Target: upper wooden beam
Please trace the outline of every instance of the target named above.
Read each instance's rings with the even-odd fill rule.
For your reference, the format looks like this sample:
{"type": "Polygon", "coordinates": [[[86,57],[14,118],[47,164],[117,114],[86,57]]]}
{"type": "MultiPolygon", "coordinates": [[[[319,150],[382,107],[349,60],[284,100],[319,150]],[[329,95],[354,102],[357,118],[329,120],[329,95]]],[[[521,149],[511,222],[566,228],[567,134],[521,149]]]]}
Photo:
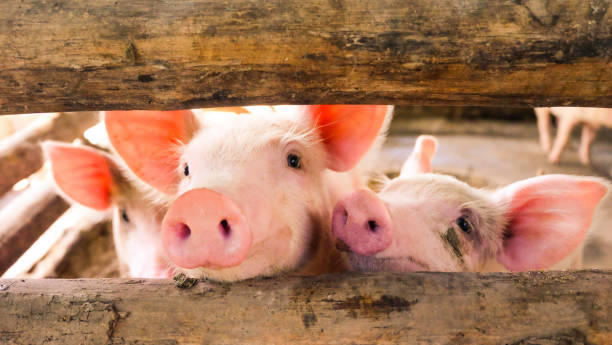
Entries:
{"type": "Polygon", "coordinates": [[[0,4],[0,114],[119,109],[171,109],[252,104],[361,103],[535,106],[548,105],[612,106],[612,0],[582,1],[506,0],[393,0],[371,1],[348,0],[56,0],[3,0],[0,4]]]}
{"type": "Polygon", "coordinates": [[[33,343],[70,344],[373,344],[609,344],[612,338],[611,297],[612,271],[580,271],[576,272],[538,272],[514,274],[433,273],[358,275],[354,274],[250,280],[234,284],[217,284],[201,282],[191,288],[181,289],[167,280],[109,279],[59,280],[0,280],[0,342],[11,344],[33,343]]]}

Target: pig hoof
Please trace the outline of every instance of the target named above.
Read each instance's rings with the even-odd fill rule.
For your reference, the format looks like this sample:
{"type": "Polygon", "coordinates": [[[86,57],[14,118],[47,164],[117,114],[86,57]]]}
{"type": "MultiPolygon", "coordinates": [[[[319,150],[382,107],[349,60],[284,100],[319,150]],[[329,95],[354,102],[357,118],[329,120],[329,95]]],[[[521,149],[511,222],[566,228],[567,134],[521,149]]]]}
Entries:
{"type": "Polygon", "coordinates": [[[182,289],[190,288],[197,284],[198,283],[198,279],[192,278],[187,277],[184,273],[180,273],[176,275],[175,275],[173,279],[175,282],[175,286],[182,289]]]}

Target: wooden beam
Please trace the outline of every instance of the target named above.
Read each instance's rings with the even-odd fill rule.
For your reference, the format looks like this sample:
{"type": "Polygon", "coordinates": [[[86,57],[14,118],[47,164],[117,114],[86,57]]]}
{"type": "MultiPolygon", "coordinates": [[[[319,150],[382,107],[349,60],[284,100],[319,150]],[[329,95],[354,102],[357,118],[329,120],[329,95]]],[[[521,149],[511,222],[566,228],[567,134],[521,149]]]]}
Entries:
{"type": "Polygon", "coordinates": [[[0,211],[0,255],[0,274],[6,271],[38,238],[60,215],[70,207],[61,197],[56,194],[53,182],[49,179],[40,185],[33,188],[28,189],[0,211]]]}
{"type": "Polygon", "coordinates": [[[612,21],[611,0],[584,1],[504,0],[394,0],[372,1],[348,0],[89,0],[75,1],[3,0],[0,7],[0,114],[46,111],[133,109],[172,109],[252,104],[314,104],[337,103],[484,105],[526,106],[549,105],[612,106],[612,21]]]}
{"type": "Polygon", "coordinates": [[[102,278],[119,277],[119,268],[117,254],[114,247],[111,223],[109,219],[110,212],[103,213],[89,209],[79,205],[74,205],[53,223],[35,244],[36,248],[31,254],[29,250],[4,274],[4,278],[75,278],[79,277],[92,278],[102,278]]]}
{"type": "Polygon", "coordinates": [[[78,343],[217,344],[273,343],[326,344],[387,344],[410,343],[449,344],[609,344],[612,337],[611,271],[578,271],[574,272],[539,272],[510,274],[432,273],[359,275],[355,274],[249,280],[234,284],[219,284],[200,282],[191,288],[181,289],[168,280],[109,279],[73,280],[0,280],[0,341],[10,343],[33,343],[68,344],[78,343]]]}
{"type": "Polygon", "coordinates": [[[0,181],[0,195],[4,194],[12,188],[16,182],[29,176],[40,169],[44,162],[40,145],[41,141],[49,139],[63,141],[71,141],[82,136],[84,130],[96,124],[99,120],[98,112],[83,112],[81,113],[64,113],[60,114],[55,117],[40,119],[21,131],[0,142],[0,170],[2,174],[0,181]]]}

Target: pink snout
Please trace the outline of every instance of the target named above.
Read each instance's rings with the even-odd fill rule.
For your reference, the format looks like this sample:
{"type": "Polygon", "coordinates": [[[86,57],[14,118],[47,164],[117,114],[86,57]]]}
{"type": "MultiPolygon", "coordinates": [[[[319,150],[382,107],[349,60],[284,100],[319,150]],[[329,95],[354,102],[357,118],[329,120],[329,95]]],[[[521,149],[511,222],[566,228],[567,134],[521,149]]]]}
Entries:
{"type": "Polygon", "coordinates": [[[368,190],[358,190],[339,201],[333,210],[332,227],[334,235],[348,246],[350,250],[358,254],[367,256],[375,254],[385,249],[391,244],[392,238],[392,221],[386,207],[382,201],[380,201],[374,193],[368,190]]]}
{"type": "Polygon", "coordinates": [[[188,191],[179,197],[168,210],[162,222],[162,245],[169,259],[177,265],[186,269],[201,267],[217,269],[239,265],[246,257],[252,244],[252,234],[246,220],[238,206],[222,194],[203,188],[188,191]]]}

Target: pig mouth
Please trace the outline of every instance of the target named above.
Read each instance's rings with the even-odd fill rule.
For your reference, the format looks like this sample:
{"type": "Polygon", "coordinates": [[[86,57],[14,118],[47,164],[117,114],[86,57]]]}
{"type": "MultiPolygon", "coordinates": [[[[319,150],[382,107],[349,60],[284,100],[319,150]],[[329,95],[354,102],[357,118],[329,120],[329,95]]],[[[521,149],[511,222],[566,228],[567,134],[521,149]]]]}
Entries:
{"type": "Polygon", "coordinates": [[[348,258],[351,266],[357,271],[368,272],[378,271],[399,273],[425,271],[432,271],[428,264],[410,255],[397,257],[385,257],[365,256],[349,251],[348,254],[348,258]]]}
{"type": "Polygon", "coordinates": [[[345,242],[338,238],[337,240],[336,238],[335,246],[338,251],[343,252],[352,252],[349,246],[345,242]]]}

